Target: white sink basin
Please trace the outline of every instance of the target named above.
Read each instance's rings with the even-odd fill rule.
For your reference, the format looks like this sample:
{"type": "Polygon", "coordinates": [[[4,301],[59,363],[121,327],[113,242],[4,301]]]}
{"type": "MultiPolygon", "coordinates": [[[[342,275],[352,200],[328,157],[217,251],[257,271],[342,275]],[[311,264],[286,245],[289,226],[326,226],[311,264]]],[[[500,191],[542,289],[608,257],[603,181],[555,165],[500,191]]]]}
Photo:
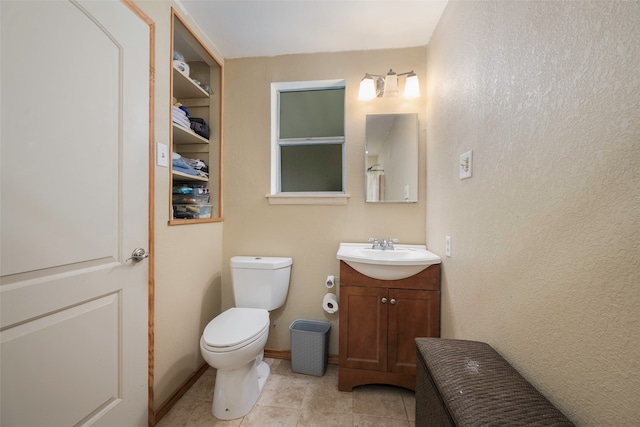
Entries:
{"type": "Polygon", "coordinates": [[[431,265],[441,263],[441,258],[427,250],[425,245],[405,245],[401,244],[395,245],[395,250],[386,250],[372,249],[371,244],[363,243],[340,243],[336,258],[343,261],[360,273],[375,279],[386,280],[397,280],[413,276],[431,265]]]}

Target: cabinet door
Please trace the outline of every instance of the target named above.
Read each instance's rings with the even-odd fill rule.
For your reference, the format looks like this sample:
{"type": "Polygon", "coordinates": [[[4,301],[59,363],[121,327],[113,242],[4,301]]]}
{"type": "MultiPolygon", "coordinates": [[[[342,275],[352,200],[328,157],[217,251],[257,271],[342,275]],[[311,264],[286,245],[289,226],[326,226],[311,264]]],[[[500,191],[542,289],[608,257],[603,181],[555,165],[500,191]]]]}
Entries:
{"type": "Polygon", "coordinates": [[[387,289],[370,287],[347,286],[343,285],[340,290],[340,345],[339,358],[341,367],[346,368],[387,371],[387,326],[388,314],[387,289]]]}
{"type": "Polygon", "coordinates": [[[389,344],[388,355],[390,372],[415,374],[416,364],[415,337],[438,337],[440,328],[439,322],[440,316],[439,312],[440,292],[432,291],[393,289],[389,289],[389,327],[388,336],[389,344]]]}

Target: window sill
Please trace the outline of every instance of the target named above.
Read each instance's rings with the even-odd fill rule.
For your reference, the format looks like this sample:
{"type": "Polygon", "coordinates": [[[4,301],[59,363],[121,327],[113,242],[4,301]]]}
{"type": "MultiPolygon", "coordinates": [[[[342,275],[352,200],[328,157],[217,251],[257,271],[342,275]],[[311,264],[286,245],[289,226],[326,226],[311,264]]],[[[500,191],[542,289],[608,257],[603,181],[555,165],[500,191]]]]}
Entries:
{"type": "Polygon", "coordinates": [[[271,206],[277,204],[280,205],[346,205],[350,197],[350,194],[318,193],[281,193],[277,194],[267,194],[266,196],[271,206]]]}

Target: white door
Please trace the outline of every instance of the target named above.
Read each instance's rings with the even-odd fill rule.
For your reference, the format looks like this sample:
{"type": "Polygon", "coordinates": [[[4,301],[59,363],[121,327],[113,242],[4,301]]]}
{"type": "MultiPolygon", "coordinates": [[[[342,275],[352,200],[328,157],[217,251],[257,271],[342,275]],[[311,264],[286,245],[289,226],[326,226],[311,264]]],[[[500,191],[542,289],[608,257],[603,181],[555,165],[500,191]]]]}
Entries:
{"type": "Polygon", "coordinates": [[[0,5],[1,29],[0,250],[0,410],[2,427],[59,426],[142,426],[147,424],[147,299],[148,261],[126,261],[134,249],[148,245],[149,26],[119,1],[0,1],[0,5]]]}

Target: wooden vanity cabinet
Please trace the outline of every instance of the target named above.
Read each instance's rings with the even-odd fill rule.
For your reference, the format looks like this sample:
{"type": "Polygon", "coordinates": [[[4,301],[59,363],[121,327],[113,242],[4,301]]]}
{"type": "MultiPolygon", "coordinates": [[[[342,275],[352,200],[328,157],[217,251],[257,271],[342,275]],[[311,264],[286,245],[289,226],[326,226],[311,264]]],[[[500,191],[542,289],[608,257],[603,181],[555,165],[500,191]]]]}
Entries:
{"type": "Polygon", "coordinates": [[[395,385],[415,390],[416,358],[415,337],[440,337],[440,264],[434,265],[411,277],[399,280],[381,280],[373,279],[358,272],[343,261],[340,262],[339,373],[339,391],[351,391],[354,386],[369,384],[386,384],[395,385]]]}

